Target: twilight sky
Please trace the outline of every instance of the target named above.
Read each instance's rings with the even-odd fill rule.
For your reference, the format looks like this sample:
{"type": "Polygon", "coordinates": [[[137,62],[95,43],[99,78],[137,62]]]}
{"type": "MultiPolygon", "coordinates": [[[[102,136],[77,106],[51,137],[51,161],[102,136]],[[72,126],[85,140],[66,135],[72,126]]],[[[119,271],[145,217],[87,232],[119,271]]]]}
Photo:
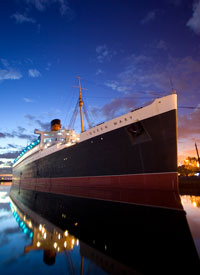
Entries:
{"type": "MultiPolygon", "coordinates": [[[[12,161],[21,149],[35,139],[33,132],[35,128],[43,130],[49,128],[49,122],[55,118],[61,118],[62,126],[67,127],[70,121],[78,96],[78,89],[71,86],[78,85],[77,75],[81,75],[81,85],[89,90],[82,91],[90,118],[94,125],[143,105],[157,97],[169,94],[173,87],[178,93],[178,140],[179,162],[188,156],[196,156],[194,142],[200,147],[200,9],[200,0],[144,0],[138,1],[126,0],[7,0],[0,3],[0,31],[1,35],[0,52],[0,94],[1,98],[0,119],[0,173],[8,171],[12,161]]],[[[75,128],[79,133],[79,125],[77,121],[75,128]]]]}

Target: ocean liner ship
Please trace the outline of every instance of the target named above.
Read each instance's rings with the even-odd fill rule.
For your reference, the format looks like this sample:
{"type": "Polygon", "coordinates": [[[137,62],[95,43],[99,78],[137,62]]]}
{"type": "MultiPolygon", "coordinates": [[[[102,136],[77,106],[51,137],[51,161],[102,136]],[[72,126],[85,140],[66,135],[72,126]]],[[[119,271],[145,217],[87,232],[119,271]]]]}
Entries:
{"type": "Polygon", "coordinates": [[[81,133],[77,134],[71,129],[61,129],[60,120],[56,119],[51,122],[51,132],[35,130],[39,137],[36,141],[27,146],[13,162],[13,182],[11,193],[20,195],[23,199],[39,195],[61,195],[70,201],[78,199],[80,205],[90,204],[91,200],[132,204],[132,203],[173,208],[180,208],[180,201],[178,193],[177,170],[177,95],[173,93],[155,100],[149,105],[132,111],[84,131],[83,127],[82,110],[83,102],[81,94],[81,86],[79,77],[79,102],[81,118],[81,133]]]}

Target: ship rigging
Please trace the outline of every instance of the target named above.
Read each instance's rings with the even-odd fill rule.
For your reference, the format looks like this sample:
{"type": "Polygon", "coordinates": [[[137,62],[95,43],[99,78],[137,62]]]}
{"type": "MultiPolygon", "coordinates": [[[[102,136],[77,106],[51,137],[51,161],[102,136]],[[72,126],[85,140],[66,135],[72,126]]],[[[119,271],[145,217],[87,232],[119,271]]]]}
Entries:
{"type": "Polygon", "coordinates": [[[79,86],[73,86],[74,88],[78,88],[79,90],[79,97],[73,113],[69,124],[68,127],[68,129],[73,129],[74,127],[74,126],[78,112],[78,106],[80,110],[81,132],[81,133],[84,132],[83,117],[83,113],[84,111],[85,118],[87,121],[89,128],[92,128],[92,124],[90,120],[88,115],[87,108],[85,106],[82,96],[82,90],[87,90],[86,88],[82,88],[81,85],[80,76],[78,76],[79,84],[79,86]]]}

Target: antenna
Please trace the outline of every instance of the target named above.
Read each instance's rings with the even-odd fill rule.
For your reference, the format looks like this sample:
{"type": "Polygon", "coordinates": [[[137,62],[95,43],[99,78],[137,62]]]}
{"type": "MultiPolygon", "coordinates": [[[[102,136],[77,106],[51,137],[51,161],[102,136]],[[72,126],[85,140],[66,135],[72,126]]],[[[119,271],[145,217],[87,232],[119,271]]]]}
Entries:
{"type": "Polygon", "coordinates": [[[173,82],[171,76],[169,76],[170,84],[172,90],[172,94],[176,94],[176,91],[173,87],[173,82]]]}
{"type": "Polygon", "coordinates": [[[199,165],[200,163],[200,159],[198,149],[196,142],[195,141],[195,146],[197,154],[199,165]]]}

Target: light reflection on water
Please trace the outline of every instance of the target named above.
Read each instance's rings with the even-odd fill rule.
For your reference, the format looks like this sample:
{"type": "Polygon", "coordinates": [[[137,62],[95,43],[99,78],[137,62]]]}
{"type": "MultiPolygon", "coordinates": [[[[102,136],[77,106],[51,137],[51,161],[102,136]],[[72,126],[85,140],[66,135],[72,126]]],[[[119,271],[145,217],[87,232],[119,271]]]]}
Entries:
{"type": "Polygon", "coordinates": [[[181,197],[181,201],[185,211],[186,211],[186,217],[192,234],[194,242],[198,252],[199,258],[200,256],[200,196],[196,196],[184,195],[182,196],[181,197]]]}

